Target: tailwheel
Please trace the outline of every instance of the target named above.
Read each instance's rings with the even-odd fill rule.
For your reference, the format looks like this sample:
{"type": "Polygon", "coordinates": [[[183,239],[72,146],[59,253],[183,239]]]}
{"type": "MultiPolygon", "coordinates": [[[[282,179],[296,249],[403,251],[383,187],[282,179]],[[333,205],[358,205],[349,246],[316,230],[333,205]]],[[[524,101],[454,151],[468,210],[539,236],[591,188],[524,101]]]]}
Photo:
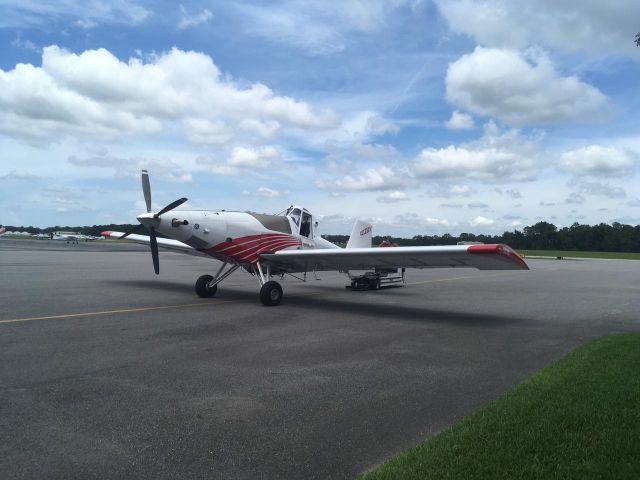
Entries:
{"type": "Polygon", "coordinates": [[[283,292],[282,288],[278,282],[274,281],[268,281],[261,287],[260,294],[260,298],[262,302],[265,306],[275,306],[279,304],[282,300],[283,292]]]}
{"type": "Polygon", "coordinates": [[[202,298],[209,298],[214,296],[217,290],[217,285],[209,286],[209,284],[214,278],[210,275],[201,275],[197,280],[195,286],[195,290],[198,296],[202,298]]]}

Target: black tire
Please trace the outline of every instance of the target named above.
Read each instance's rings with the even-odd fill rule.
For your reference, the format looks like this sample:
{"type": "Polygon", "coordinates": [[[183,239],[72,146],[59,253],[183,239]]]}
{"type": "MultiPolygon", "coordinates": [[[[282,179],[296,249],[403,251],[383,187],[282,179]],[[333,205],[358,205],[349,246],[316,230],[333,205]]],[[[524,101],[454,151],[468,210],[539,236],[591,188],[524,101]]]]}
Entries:
{"type": "Polygon", "coordinates": [[[217,285],[212,286],[214,287],[209,287],[209,283],[214,279],[211,275],[201,275],[197,280],[195,286],[195,290],[198,296],[202,298],[209,298],[214,296],[217,290],[217,285]]]}
{"type": "Polygon", "coordinates": [[[260,298],[263,305],[268,306],[275,306],[279,304],[282,300],[283,292],[282,288],[278,282],[274,281],[268,281],[261,287],[260,294],[260,298]]]}

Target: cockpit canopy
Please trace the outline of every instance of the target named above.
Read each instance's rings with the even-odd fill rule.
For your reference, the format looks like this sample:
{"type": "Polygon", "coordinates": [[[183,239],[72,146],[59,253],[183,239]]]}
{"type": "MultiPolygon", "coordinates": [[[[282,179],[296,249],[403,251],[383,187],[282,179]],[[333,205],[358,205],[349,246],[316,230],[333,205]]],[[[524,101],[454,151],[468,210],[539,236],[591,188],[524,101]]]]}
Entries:
{"type": "Polygon", "coordinates": [[[301,207],[295,206],[290,206],[287,210],[285,214],[292,222],[292,230],[296,233],[309,238],[313,238],[313,219],[311,213],[307,210],[301,207]]]}

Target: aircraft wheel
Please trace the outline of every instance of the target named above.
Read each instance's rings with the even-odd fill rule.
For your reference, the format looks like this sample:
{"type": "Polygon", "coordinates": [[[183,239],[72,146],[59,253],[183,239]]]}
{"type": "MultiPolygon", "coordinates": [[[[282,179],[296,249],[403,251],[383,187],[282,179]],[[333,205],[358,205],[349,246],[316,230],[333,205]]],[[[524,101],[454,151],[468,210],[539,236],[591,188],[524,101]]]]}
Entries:
{"type": "Polygon", "coordinates": [[[283,294],[282,288],[278,282],[274,281],[268,281],[261,287],[260,294],[260,298],[264,306],[274,306],[278,305],[281,301],[283,294]]]}
{"type": "Polygon", "coordinates": [[[212,286],[214,287],[209,287],[209,283],[214,279],[211,275],[201,275],[197,280],[195,286],[195,290],[198,296],[202,298],[209,298],[214,296],[217,290],[217,285],[212,286]]]}

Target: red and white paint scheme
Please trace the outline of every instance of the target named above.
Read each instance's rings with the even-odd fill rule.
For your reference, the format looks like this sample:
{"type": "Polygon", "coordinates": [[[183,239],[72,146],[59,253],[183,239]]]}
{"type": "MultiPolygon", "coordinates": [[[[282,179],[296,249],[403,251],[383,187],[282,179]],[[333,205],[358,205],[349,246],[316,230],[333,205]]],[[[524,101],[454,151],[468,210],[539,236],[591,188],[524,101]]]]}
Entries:
{"type": "Polygon", "coordinates": [[[293,205],[276,216],[246,212],[198,210],[173,210],[188,199],[182,198],[173,202],[158,212],[151,213],[151,194],[148,173],[142,170],[142,183],[147,212],[136,217],[141,224],[126,233],[109,231],[101,233],[103,237],[124,238],[150,246],[155,273],[159,273],[158,247],[187,254],[210,257],[220,260],[222,264],[215,275],[203,275],[196,281],[195,288],[199,297],[211,297],[216,293],[218,284],[239,268],[257,277],[261,287],[260,298],[265,306],[279,305],[283,295],[281,285],[271,278],[309,272],[363,270],[388,267],[434,268],[443,267],[469,267],[484,270],[528,270],[527,264],[508,245],[467,245],[420,247],[371,248],[372,225],[359,219],[355,222],[346,248],[342,248],[322,238],[318,233],[318,224],[307,209],[293,205]],[[145,227],[151,232],[148,236],[133,233],[145,227]],[[169,238],[157,238],[157,232],[169,238]]]}

